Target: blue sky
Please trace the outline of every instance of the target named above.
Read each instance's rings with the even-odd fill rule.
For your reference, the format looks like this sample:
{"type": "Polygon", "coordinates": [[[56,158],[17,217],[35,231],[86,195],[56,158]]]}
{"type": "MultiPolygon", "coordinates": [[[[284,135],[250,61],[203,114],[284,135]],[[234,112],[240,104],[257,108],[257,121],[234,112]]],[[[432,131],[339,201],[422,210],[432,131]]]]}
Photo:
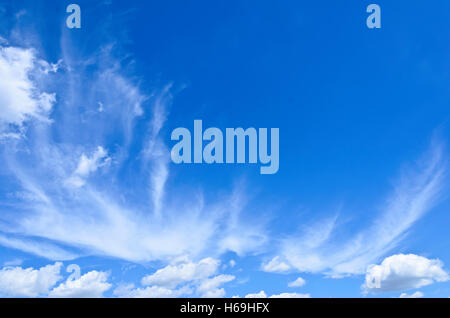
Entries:
{"type": "Polygon", "coordinates": [[[1,1],[0,9],[0,297],[218,297],[249,296],[316,297],[450,297],[450,254],[448,185],[450,76],[447,18],[450,7],[449,1],[376,1],[381,8],[382,29],[366,28],[368,1],[194,1],[73,1],[81,7],[82,29],[66,28],[66,1],[1,1]],[[171,132],[180,126],[192,130],[195,119],[202,119],[204,127],[280,128],[280,170],[274,175],[261,175],[257,164],[175,164],[170,161],[171,132]]]}

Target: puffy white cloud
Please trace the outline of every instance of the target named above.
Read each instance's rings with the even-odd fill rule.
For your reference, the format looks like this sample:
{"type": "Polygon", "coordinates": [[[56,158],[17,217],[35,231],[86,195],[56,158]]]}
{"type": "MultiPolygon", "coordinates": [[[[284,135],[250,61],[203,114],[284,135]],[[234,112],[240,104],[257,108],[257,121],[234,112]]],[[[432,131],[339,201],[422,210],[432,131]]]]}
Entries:
{"type": "Polygon", "coordinates": [[[144,285],[153,285],[162,286],[170,288],[173,288],[182,283],[197,281],[208,278],[216,273],[221,262],[212,258],[205,258],[196,263],[192,262],[170,265],[158,270],[153,274],[145,276],[140,282],[144,285]]]}
{"type": "Polygon", "coordinates": [[[68,272],[75,268],[75,273],[66,280],[55,287],[56,284],[62,279],[61,270],[63,265],[60,261],[54,264],[42,267],[38,269],[31,268],[11,267],[5,267],[0,270],[0,296],[7,297],[48,297],[79,298],[83,297],[87,298],[102,297],[104,292],[111,288],[112,284],[107,281],[108,277],[108,273],[99,271],[91,271],[81,276],[78,265],[72,264],[67,267],[68,272]]]}
{"type": "Polygon", "coordinates": [[[267,298],[267,295],[263,290],[258,293],[251,293],[246,295],[245,298],[267,298]]]}
{"type": "Polygon", "coordinates": [[[147,286],[143,288],[137,288],[132,284],[119,286],[113,293],[120,297],[174,297],[194,295],[202,297],[213,298],[224,297],[226,293],[222,285],[232,281],[236,278],[232,275],[216,274],[220,266],[220,261],[212,258],[206,258],[196,262],[189,261],[186,257],[181,257],[174,260],[173,264],[170,264],[150,275],[145,276],[141,280],[142,285],[147,286]]]}
{"type": "Polygon", "coordinates": [[[25,121],[32,118],[42,121],[48,121],[48,115],[55,101],[55,94],[51,94],[41,91],[37,86],[32,75],[47,74],[48,70],[46,66],[51,66],[47,62],[38,60],[35,55],[35,50],[16,47],[6,47],[0,46],[0,78],[0,132],[4,136],[11,136],[16,134],[7,133],[13,124],[19,131],[25,121]]]}
{"type": "Polygon", "coordinates": [[[439,259],[431,260],[417,255],[411,254],[406,255],[402,254],[398,254],[385,258],[380,265],[370,265],[367,270],[364,287],[368,291],[398,291],[419,288],[437,282],[442,282],[450,280],[449,276],[443,269],[443,264],[439,259]]]}
{"type": "Polygon", "coordinates": [[[306,283],[306,282],[302,277],[298,277],[297,279],[293,281],[288,283],[288,287],[301,287],[305,285],[306,283]]]}
{"type": "Polygon", "coordinates": [[[422,298],[424,297],[424,293],[419,291],[416,292],[412,294],[409,294],[403,293],[398,297],[400,298],[422,298]]]}
{"type": "Polygon", "coordinates": [[[76,279],[69,278],[58,286],[53,289],[49,294],[50,297],[77,298],[97,298],[102,297],[104,292],[111,288],[111,284],[107,282],[108,277],[108,273],[94,270],[87,273],[76,279]]]}
{"type": "Polygon", "coordinates": [[[208,298],[217,298],[224,297],[226,293],[224,289],[219,287],[224,284],[233,281],[236,277],[232,275],[219,275],[208,279],[203,280],[197,288],[197,292],[203,297],[208,298]]]}
{"type": "Polygon", "coordinates": [[[266,272],[285,272],[290,270],[291,268],[288,264],[282,261],[281,261],[279,256],[275,256],[273,259],[266,263],[262,265],[262,269],[266,272]]]}
{"type": "Polygon", "coordinates": [[[184,295],[188,295],[192,293],[192,290],[187,287],[185,287],[178,289],[172,289],[164,287],[156,286],[150,286],[143,288],[135,288],[134,284],[130,284],[126,285],[122,285],[115,289],[113,293],[116,297],[133,298],[171,298],[180,297],[184,295]]]}
{"type": "Polygon", "coordinates": [[[15,267],[7,267],[0,270],[0,294],[7,297],[32,297],[45,296],[49,291],[62,277],[60,274],[62,263],[58,262],[54,264],[42,267],[39,269],[15,267]]]}
{"type": "Polygon", "coordinates": [[[283,293],[279,294],[270,296],[270,298],[311,298],[310,294],[291,293],[290,293],[283,293]]]}
{"type": "MultiPolygon", "coordinates": [[[[279,294],[275,294],[269,297],[270,298],[310,298],[310,296],[309,294],[289,293],[283,293],[279,294]]],[[[245,298],[266,298],[268,297],[266,293],[263,290],[258,293],[250,294],[246,294],[245,298]]]]}

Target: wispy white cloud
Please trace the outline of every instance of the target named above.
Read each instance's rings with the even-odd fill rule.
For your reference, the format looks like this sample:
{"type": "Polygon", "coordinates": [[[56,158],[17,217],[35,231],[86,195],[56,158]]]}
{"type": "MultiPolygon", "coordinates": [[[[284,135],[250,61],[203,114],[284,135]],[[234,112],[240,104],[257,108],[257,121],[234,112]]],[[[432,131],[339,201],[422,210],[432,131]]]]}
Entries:
{"type": "Polygon", "coordinates": [[[226,293],[225,289],[220,287],[224,284],[233,281],[236,277],[232,275],[225,275],[221,274],[205,280],[203,280],[197,288],[197,293],[206,298],[218,298],[225,297],[226,293]]]}
{"type": "Polygon", "coordinates": [[[247,207],[248,198],[246,194],[245,182],[240,182],[235,186],[231,195],[226,198],[221,198],[215,206],[216,213],[221,222],[217,225],[217,229],[220,233],[217,238],[217,246],[219,252],[223,252],[232,251],[242,256],[250,252],[259,252],[269,240],[268,236],[266,232],[267,220],[262,216],[255,216],[254,214],[250,220],[245,219],[245,210],[247,207]]]}
{"type": "MultiPolygon", "coordinates": [[[[245,298],[267,298],[267,295],[263,290],[258,293],[251,293],[246,295],[245,298]]],[[[235,298],[237,298],[240,296],[235,296],[235,298]]]]}
{"type": "Polygon", "coordinates": [[[384,205],[384,209],[371,225],[359,231],[356,235],[345,240],[335,240],[333,235],[337,229],[336,217],[329,218],[308,227],[300,234],[284,240],[281,245],[282,252],[276,260],[279,263],[288,265],[301,272],[324,273],[333,277],[351,274],[363,274],[369,264],[373,264],[390,251],[405,237],[415,222],[433,208],[439,199],[444,182],[447,165],[442,144],[433,141],[431,148],[425,156],[417,162],[417,167],[408,169],[395,185],[393,193],[389,196],[384,205]]]}
{"type": "Polygon", "coordinates": [[[157,217],[161,217],[161,211],[163,204],[165,185],[169,175],[169,164],[170,162],[169,151],[167,147],[160,136],[160,132],[167,118],[168,112],[166,108],[170,106],[173,97],[170,91],[172,84],[170,84],[165,86],[163,90],[156,96],[153,105],[153,110],[147,143],[143,152],[145,158],[145,162],[151,163],[150,186],[151,195],[154,209],[154,213],[157,217]]]}
{"type": "Polygon", "coordinates": [[[84,185],[89,174],[95,172],[97,169],[110,163],[111,159],[107,154],[107,151],[103,147],[99,146],[90,158],[84,154],[82,154],[77,167],[71,177],[67,180],[66,184],[76,187],[80,187],[84,185]]]}
{"type": "Polygon", "coordinates": [[[17,258],[4,262],[3,266],[6,267],[18,266],[22,265],[23,261],[22,259],[17,258]]]}
{"type": "Polygon", "coordinates": [[[310,294],[291,293],[280,293],[282,294],[278,294],[270,296],[270,298],[311,298],[310,294]]]}
{"type": "Polygon", "coordinates": [[[165,189],[169,173],[169,152],[160,135],[173,98],[170,85],[146,95],[131,78],[124,75],[118,61],[112,56],[113,46],[104,46],[99,53],[75,63],[67,48],[63,49],[63,60],[56,65],[41,63],[40,67],[50,71],[58,69],[58,101],[51,115],[52,127],[37,124],[24,141],[14,144],[16,150],[3,152],[7,170],[20,186],[10,190],[23,195],[1,216],[7,225],[3,245],[58,260],[68,258],[69,252],[61,253],[65,245],[86,254],[106,255],[138,262],[158,260],[167,261],[175,256],[188,254],[195,258],[232,251],[242,254],[258,248],[267,240],[262,226],[250,228],[240,219],[246,200],[242,187],[236,187],[231,194],[208,204],[204,202],[201,191],[189,193],[165,189]],[[15,233],[24,238],[42,238],[58,244],[53,252],[42,253],[40,240],[35,242],[33,249],[12,239],[15,233]],[[137,130],[137,124],[148,127],[146,135],[137,130]],[[98,112],[98,100],[102,103],[103,112],[98,112]],[[103,178],[94,178],[94,173],[101,173],[103,178]]]}
{"type": "Polygon", "coordinates": [[[80,255],[74,253],[50,243],[46,242],[41,242],[31,239],[25,239],[11,236],[1,235],[0,233],[0,245],[15,249],[21,250],[30,254],[50,259],[57,260],[69,260],[74,259],[80,255]]]}

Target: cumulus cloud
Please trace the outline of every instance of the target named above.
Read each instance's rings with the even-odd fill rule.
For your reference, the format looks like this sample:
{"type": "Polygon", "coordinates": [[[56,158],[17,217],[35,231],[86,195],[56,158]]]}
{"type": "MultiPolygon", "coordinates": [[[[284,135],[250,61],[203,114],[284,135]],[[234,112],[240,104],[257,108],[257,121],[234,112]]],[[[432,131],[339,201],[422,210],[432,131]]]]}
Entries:
{"type": "Polygon", "coordinates": [[[220,286],[226,283],[233,281],[236,277],[232,275],[219,275],[208,279],[203,280],[197,288],[197,292],[203,297],[208,298],[219,298],[224,297],[226,293],[224,288],[220,288],[220,286]]]}
{"type": "MultiPolygon", "coordinates": [[[[50,65],[47,62],[37,59],[35,50],[17,47],[7,46],[8,47],[0,46],[0,72],[2,75],[0,79],[0,133],[4,136],[17,136],[21,130],[25,121],[32,119],[36,119],[40,121],[49,121],[48,116],[56,99],[55,94],[41,91],[35,82],[34,76],[48,73],[50,65]]],[[[54,71],[58,70],[55,67],[54,71]]]]}
{"type": "Polygon", "coordinates": [[[80,276],[80,269],[78,265],[72,264],[67,267],[68,271],[75,269],[74,274],[69,276],[67,280],[54,287],[63,278],[61,271],[63,265],[60,261],[54,264],[44,266],[38,269],[6,266],[0,270],[0,295],[4,297],[46,297],[79,298],[83,297],[87,298],[102,297],[104,292],[111,288],[112,284],[107,281],[108,277],[108,273],[99,271],[92,271],[80,276]]]}
{"type": "Polygon", "coordinates": [[[69,278],[58,286],[51,290],[48,296],[50,297],[67,298],[97,298],[102,297],[104,292],[111,288],[112,284],[107,282],[108,277],[108,273],[94,270],[87,273],[78,278],[69,278]]]}
{"type": "Polygon", "coordinates": [[[302,277],[298,277],[297,279],[293,281],[288,283],[288,287],[301,287],[305,285],[306,283],[306,282],[302,277]]]}
{"type": "Polygon", "coordinates": [[[291,268],[288,264],[282,261],[281,260],[279,256],[276,256],[268,262],[263,264],[262,267],[263,271],[268,272],[285,272],[290,270],[291,268]]]}
{"type": "Polygon", "coordinates": [[[193,281],[198,281],[209,277],[217,272],[220,263],[217,259],[207,258],[197,262],[199,263],[190,262],[173,265],[168,265],[168,266],[158,270],[153,274],[145,276],[140,282],[144,285],[155,285],[173,288],[182,283],[193,281]]]}
{"type": "Polygon", "coordinates": [[[245,298],[267,298],[267,295],[263,290],[258,293],[251,293],[246,295],[245,298]]]}
{"type": "Polygon", "coordinates": [[[141,284],[148,287],[136,287],[132,284],[119,286],[113,293],[120,297],[178,297],[182,295],[187,296],[195,295],[201,297],[211,298],[224,297],[227,291],[221,286],[236,279],[233,275],[217,274],[220,265],[220,261],[210,258],[203,259],[197,262],[193,262],[183,258],[179,258],[174,261],[176,264],[170,264],[165,267],[158,270],[154,273],[146,276],[141,279],[141,284]]]}
{"type": "Polygon", "coordinates": [[[435,282],[444,282],[450,280],[449,276],[443,269],[443,263],[438,259],[431,260],[424,257],[412,254],[405,255],[403,254],[397,254],[384,259],[380,265],[371,265],[368,267],[363,288],[368,291],[380,292],[387,291],[397,291],[414,289],[429,285],[435,282]]]}
{"type": "MultiPolygon", "coordinates": [[[[269,297],[270,298],[310,298],[310,296],[309,294],[289,293],[283,293],[279,294],[275,294],[269,297]]],[[[268,298],[267,294],[266,294],[263,290],[258,293],[250,294],[248,294],[244,297],[246,298],[268,298]]]]}
{"type": "Polygon", "coordinates": [[[150,286],[143,288],[135,288],[134,284],[129,284],[127,285],[122,285],[115,289],[113,293],[115,296],[125,298],[173,298],[180,297],[184,295],[189,295],[193,292],[190,288],[172,289],[158,286],[150,286]]]}
{"type": "Polygon", "coordinates": [[[58,262],[54,264],[41,267],[40,269],[16,267],[6,267],[0,270],[0,294],[5,297],[35,297],[47,295],[51,287],[52,287],[63,277],[59,274],[63,263],[58,262]]]}

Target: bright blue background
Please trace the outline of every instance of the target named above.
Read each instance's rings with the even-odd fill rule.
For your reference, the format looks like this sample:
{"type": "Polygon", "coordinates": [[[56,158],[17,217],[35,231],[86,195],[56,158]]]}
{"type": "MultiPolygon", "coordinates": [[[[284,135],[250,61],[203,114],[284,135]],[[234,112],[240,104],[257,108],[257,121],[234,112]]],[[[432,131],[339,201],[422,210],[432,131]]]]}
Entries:
{"type": "MultiPolygon", "coordinates": [[[[250,217],[266,213],[271,215],[270,231],[277,239],[293,232],[304,223],[334,214],[336,207],[341,205],[344,216],[353,219],[349,233],[368,223],[378,213],[380,202],[391,189],[392,181],[405,164],[414,162],[427,148],[433,135],[445,141],[450,137],[448,122],[450,114],[450,54],[449,29],[450,3],[446,1],[376,1],[382,8],[382,29],[370,30],[366,25],[368,1],[110,1],[76,1],[82,8],[82,30],[64,29],[66,1],[43,1],[0,1],[5,10],[0,17],[0,30],[7,30],[15,23],[12,13],[24,8],[29,12],[21,22],[21,28],[31,28],[38,34],[46,60],[57,61],[60,57],[60,36],[69,31],[74,56],[82,59],[110,41],[118,42],[122,54],[129,54],[134,63],[123,71],[139,79],[141,90],[149,91],[173,82],[174,98],[168,121],[162,131],[163,140],[170,146],[170,132],[177,127],[193,128],[193,119],[202,119],[204,127],[276,127],[280,129],[280,170],[276,175],[264,176],[259,174],[259,167],[248,165],[209,166],[205,165],[171,165],[171,177],[167,183],[175,189],[203,187],[208,199],[231,187],[235,181],[244,178],[252,194],[250,217]]],[[[412,233],[391,253],[412,253],[441,259],[445,264],[450,264],[449,203],[445,196],[438,205],[411,229],[412,233]]],[[[222,256],[223,260],[238,258],[243,278],[250,278],[246,285],[232,284],[226,288],[229,296],[264,290],[269,294],[285,291],[287,282],[296,278],[298,274],[279,275],[260,272],[261,259],[276,249],[271,246],[263,255],[250,255],[240,258],[230,252],[222,256]]],[[[337,280],[326,278],[319,274],[303,273],[308,285],[298,290],[319,297],[359,297],[361,293],[362,275],[337,280]]],[[[77,260],[84,272],[92,268],[112,269],[114,281],[137,281],[155,267],[151,264],[141,264],[133,270],[122,273],[120,269],[126,261],[94,256],[77,260]]],[[[2,247],[0,251],[0,261],[5,262],[13,258],[25,258],[24,266],[39,267],[49,261],[2,247]]],[[[428,296],[448,297],[450,290],[449,282],[420,289],[428,296]]],[[[133,184],[132,172],[123,170],[123,182],[139,193],[139,184],[133,184]]],[[[394,296],[399,293],[389,293],[382,296],[394,296]]]]}

